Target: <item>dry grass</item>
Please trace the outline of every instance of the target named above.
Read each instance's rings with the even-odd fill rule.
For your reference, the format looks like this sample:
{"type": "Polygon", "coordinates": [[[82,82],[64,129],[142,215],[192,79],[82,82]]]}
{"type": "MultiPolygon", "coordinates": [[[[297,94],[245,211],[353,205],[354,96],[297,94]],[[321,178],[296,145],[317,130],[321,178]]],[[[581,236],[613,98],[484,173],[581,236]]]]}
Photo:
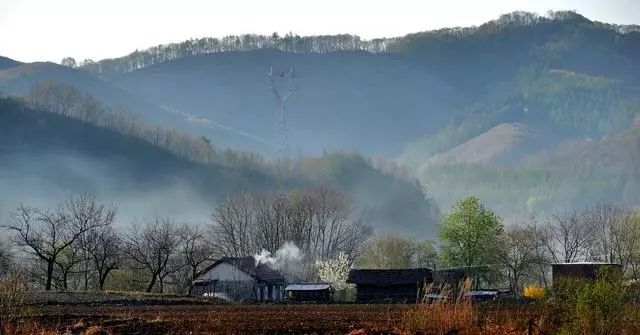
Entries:
{"type": "Polygon", "coordinates": [[[498,305],[481,307],[475,304],[465,295],[471,288],[471,281],[467,281],[454,291],[449,286],[435,289],[432,285],[426,288],[425,292],[440,292],[438,299],[428,299],[427,296],[418,304],[406,312],[400,324],[395,327],[398,334],[437,334],[441,335],[450,334],[514,334],[533,335],[545,333],[544,329],[544,313],[539,313],[536,305],[522,306],[513,305],[502,307],[498,305]]]}
{"type": "Polygon", "coordinates": [[[13,329],[16,325],[23,312],[23,295],[24,287],[21,274],[20,273],[12,272],[5,276],[0,278],[0,334],[10,334],[13,329]]]}
{"type": "Polygon", "coordinates": [[[466,281],[461,286],[456,293],[447,286],[436,288],[431,285],[426,286],[425,292],[435,292],[439,293],[439,297],[434,299],[430,299],[427,294],[418,305],[406,312],[399,327],[402,332],[409,333],[440,334],[456,334],[462,331],[476,328],[479,320],[479,312],[477,306],[473,305],[469,299],[463,295],[470,290],[471,285],[471,281],[466,281]]]}

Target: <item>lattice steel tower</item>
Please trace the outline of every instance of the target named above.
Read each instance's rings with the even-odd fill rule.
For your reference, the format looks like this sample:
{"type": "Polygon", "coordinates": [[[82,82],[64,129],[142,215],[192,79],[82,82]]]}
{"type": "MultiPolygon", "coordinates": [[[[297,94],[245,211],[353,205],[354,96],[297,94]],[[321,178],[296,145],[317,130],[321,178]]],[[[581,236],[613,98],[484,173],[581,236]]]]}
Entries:
{"type": "Polygon", "coordinates": [[[283,72],[279,74],[273,74],[273,67],[270,68],[268,75],[270,81],[271,89],[275,99],[276,104],[275,117],[275,143],[276,147],[275,158],[276,165],[280,173],[290,170],[289,150],[288,143],[288,134],[286,108],[288,102],[294,92],[295,76],[293,65],[288,73],[283,72]]]}

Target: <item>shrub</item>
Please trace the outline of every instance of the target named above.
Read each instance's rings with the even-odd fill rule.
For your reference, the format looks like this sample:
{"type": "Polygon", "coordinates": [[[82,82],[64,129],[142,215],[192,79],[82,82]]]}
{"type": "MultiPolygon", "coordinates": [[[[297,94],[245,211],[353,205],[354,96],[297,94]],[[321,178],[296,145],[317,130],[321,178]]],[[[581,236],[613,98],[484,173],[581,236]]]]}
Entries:
{"type": "Polygon", "coordinates": [[[623,287],[621,278],[617,277],[603,276],[594,282],[587,285],[580,293],[577,298],[576,313],[577,321],[583,334],[596,334],[601,335],[618,334],[622,326],[626,324],[626,314],[625,312],[629,298],[626,291],[623,287]]]}
{"type": "Polygon", "coordinates": [[[526,285],[523,291],[523,295],[525,298],[534,299],[539,299],[544,298],[546,293],[544,288],[541,286],[536,284],[526,285]]]}
{"type": "Polygon", "coordinates": [[[548,308],[558,315],[564,314],[564,323],[560,328],[560,334],[606,335],[623,333],[636,323],[636,317],[632,314],[634,310],[631,303],[631,290],[625,286],[621,274],[611,273],[603,273],[594,281],[575,281],[572,290],[569,285],[564,285],[563,295],[556,297],[555,308],[548,308]]]}

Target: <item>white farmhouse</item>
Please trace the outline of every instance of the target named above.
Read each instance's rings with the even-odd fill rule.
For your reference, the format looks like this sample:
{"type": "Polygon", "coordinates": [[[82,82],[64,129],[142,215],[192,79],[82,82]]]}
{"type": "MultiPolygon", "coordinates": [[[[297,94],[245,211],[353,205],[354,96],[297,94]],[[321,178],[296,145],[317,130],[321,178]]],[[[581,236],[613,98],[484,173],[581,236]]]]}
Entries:
{"type": "Polygon", "coordinates": [[[273,269],[267,264],[258,262],[255,258],[251,256],[239,258],[223,258],[219,260],[200,272],[192,284],[190,292],[193,295],[201,295],[214,296],[233,301],[283,301],[284,293],[285,279],[279,272],[273,269]]]}

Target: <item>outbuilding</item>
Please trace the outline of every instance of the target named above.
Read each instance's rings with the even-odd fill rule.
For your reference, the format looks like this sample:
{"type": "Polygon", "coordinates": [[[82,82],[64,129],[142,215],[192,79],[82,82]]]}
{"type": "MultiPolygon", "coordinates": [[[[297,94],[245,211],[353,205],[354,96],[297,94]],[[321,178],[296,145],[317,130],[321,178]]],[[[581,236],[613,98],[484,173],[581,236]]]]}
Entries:
{"type": "Polygon", "coordinates": [[[331,301],[331,297],[332,291],[331,284],[327,283],[301,283],[297,284],[290,284],[285,289],[285,300],[289,301],[306,302],[327,302],[331,301]]]}
{"type": "Polygon", "coordinates": [[[191,295],[200,295],[213,296],[232,301],[256,301],[260,302],[273,301],[282,301],[284,297],[285,278],[277,271],[271,268],[268,264],[259,262],[252,256],[234,258],[226,257],[217,261],[199,273],[193,282],[190,291],[191,295]]]}
{"type": "Polygon", "coordinates": [[[594,280],[598,278],[598,276],[606,272],[616,274],[622,274],[623,270],[622,264],[603,262],[574,262],[572,263],[558,263],[552,264],[552,278],[554,286],[556,286],[564,279],[581,279],[594,280]]]}
{"type": "Polygon", "coordinates": [[[352,269],[349,273],[347,282],[356,285],[356,301],[362,302],[367,301],[387,300],[388,301],[416,301],[422,298],[426,285],[432,282],[432,270],[427,268],[416,268],[412,269],[352,269]]]}

